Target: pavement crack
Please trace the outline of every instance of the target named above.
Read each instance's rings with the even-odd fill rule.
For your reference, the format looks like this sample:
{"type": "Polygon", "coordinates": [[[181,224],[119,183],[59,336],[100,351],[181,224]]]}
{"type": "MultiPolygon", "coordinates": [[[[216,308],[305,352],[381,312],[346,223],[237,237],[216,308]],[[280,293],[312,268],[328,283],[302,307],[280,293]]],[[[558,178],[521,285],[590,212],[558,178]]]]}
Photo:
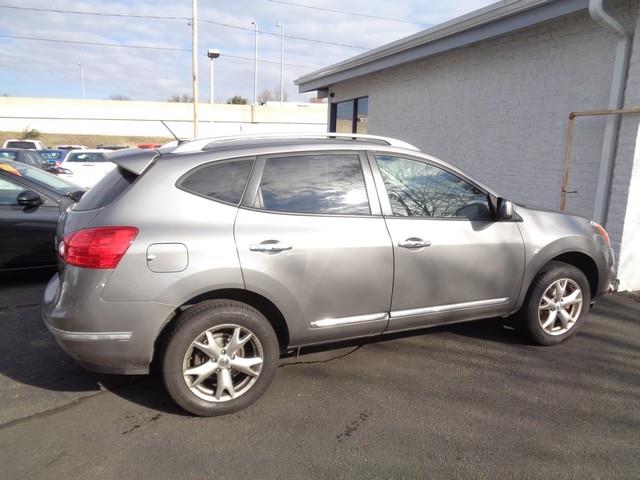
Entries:
{"type": "Polygon", "coordinates": [[[320,364],[327,363],[346,357],[354,353],[364,345],[359,345],[354,348],[346,353],[335,356],[328,359],[320,360],[306,361],[302,361],[280,364],[279,368],[290,366],[299,365],[320,364]]]}

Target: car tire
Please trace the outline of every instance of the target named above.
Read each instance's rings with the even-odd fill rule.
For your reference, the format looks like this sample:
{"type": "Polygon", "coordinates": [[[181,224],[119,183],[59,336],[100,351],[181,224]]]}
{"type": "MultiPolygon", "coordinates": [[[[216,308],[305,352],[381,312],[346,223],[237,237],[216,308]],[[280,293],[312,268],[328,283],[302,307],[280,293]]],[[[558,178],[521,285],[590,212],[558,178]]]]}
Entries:
{"type": "Polygon", "coordinates": [[[259,311],[241,302],[229,300],[209,300],[193,306],[182,313],[166,340],[162,358],[162,375],[167,391],[176,403],[186,411],[199,416],[217,416],[231,413],[245,408],[257,400],[265,391],[271,382],[278,366],[279,356],[279,344],[271,324],[259,311]]]}
{"type": "Polygon", "coordinates": [[[575,335],[585,321],[588,315],[591,301],[591,295],[590,284],[583,272],[574,266],[562,262],[554,261],[546,265],[538,274],[531,285],[524,303],[518,315],[517,322],[518,329],[537,345],[556,345],[575,335]]]}

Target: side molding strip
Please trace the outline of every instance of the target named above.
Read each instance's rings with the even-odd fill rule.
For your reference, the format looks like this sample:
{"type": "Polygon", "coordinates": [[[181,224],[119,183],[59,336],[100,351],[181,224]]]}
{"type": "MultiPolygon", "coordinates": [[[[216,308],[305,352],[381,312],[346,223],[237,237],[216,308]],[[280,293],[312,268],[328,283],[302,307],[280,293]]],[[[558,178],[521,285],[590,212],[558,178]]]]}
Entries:
{"type": "Polygon", "coordinates": [[[311,328],[322,328],[354,324],[359,323],[388,320],[390,316],[385,312],[377,313],[335,318],[328,318],[315,321],[310,323],[311,328]]]}
{"type": "Polygon", "coordinates": [[[505,297],[501,298],[473,301],[461,303],[419,308],[394,311],[392,311],[390,315],[391,319],[401,317],[420,315],[425,315],[478,308],[500,305],[508,303],[509,297],[505,297]]]}

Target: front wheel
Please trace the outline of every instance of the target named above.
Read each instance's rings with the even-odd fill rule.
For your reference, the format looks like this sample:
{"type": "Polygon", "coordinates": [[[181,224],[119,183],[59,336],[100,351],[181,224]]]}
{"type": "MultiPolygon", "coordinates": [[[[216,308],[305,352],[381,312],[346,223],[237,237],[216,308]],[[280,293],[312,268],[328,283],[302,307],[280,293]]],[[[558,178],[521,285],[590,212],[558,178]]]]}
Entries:
{"type": "Polygon", "coordinates": [[[261,313],[249,306],[240,302],[224,300],[212,300],[196,305],[185,311],[180,317],[166,344],[163,359],[163,377],[167,390],[176,403],[192,414],[203,416],[213,416],[231,413],[247,407],[261,396],[269,385],[276,371],[279,355],[278,341],[271,325],[261,313]]]}
{"type": "Polygon", "coordinates": [[[541,270],[532,283],[519,316],[520,330],[536,343],[542,345],[557,345],[575,334],[587,318],[591,299],[589,282],[583,272],[571,265],[555,261],[550,263],[541,270]]]}

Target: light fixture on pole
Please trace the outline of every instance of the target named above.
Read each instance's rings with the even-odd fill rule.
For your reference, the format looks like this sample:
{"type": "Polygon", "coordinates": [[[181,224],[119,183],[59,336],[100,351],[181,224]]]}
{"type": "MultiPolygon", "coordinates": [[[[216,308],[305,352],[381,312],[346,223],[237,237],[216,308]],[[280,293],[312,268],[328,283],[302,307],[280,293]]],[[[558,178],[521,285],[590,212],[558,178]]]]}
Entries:
{"type": "Polygon", "coordinates": [[[280,68],[280,102],[282,103],[284,100],[284,25],[278,21],[276,26],[280,28],[281,45],[280,68]]]}
{"type": "Polygon", "coordinates": [[[214,59],[220,58],[220,51],[217,49],[208,49],[207,55],[210,60],[210,97],[211,113],[210,111],[211,119],[212,124],[213,122],[213,116],[214,94],[214,59]]]}
{"type": "Polygon", "coordinates": [[[76,64],[80,67],[80,71],[81,89],[81,96],[84,101],[85,98],[85,93],[84,76],[83,65],[80,63],[76,64]]]}
{"type": "Polygon", "coordinates": [[[257,93],[258,71],[258,27],[257,22],[253,21],[251,23],[254,27],[254,89],[253,104],[257,104],[257,93]]]}
{"type": "Polygon", "coordinates": [[[193,100],[193,134],[194,138],[198,136],[198,125],[199,121],[198,108],[198,79],[197,75],[198,67],[198,25],[197,4],[197,0],[192,0],[192,17],[191,21],[192,31],[192,78],[193,100]]]}

